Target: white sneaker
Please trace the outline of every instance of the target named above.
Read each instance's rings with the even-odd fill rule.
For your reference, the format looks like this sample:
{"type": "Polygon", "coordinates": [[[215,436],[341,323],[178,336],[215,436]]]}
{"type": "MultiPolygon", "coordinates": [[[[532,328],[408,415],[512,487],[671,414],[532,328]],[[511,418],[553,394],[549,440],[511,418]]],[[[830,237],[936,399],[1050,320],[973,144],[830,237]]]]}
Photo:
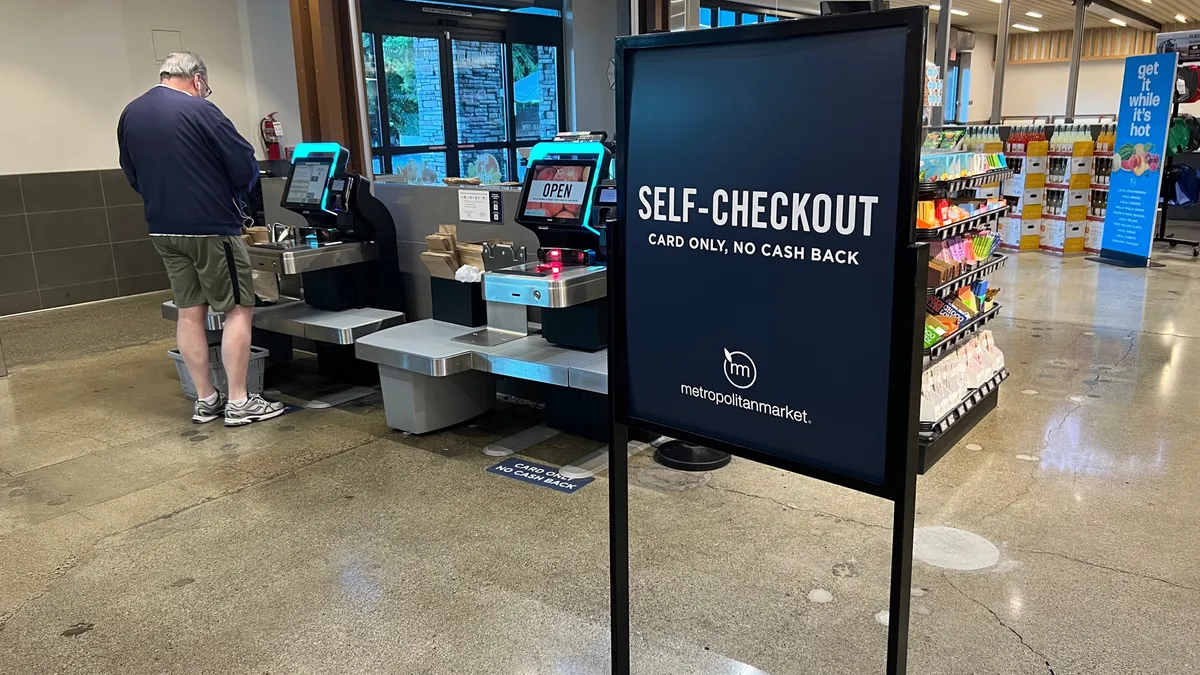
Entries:
{"type": "Polygon", "coordinates": [[[198,398],[194,406],[194,413],[192,419],[193,423],[200,424],[207,423],[215,420],[223,414],[226,404],[226,396],[218,391],[217,400],[213,403],[207,403],[198,398]]]}
{"type": "Polygon", "coordinates": [[[225,427],[243,426],[256,422],[268,420],[280,416],[286,412],[286,407],[284,403],[268,401],[257,394],[250,394],[244,403],[237,405],[231,402],[225,403],[225,427]]]}

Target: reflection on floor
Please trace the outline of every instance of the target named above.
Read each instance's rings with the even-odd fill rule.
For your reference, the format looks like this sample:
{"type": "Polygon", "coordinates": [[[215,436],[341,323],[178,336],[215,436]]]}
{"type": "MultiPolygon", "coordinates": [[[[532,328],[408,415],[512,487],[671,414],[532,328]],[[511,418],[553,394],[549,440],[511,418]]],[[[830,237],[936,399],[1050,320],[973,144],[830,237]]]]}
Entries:
{"type": "MultiPolygon", "coordinates": [[[[540,421],[538,411],[516,406],[445,433],[416,438],[387,430],[378,399],[364,399],[333,410],[303,410],[266,424],[236,430],[190,425],[152,297],[0,321],[6,347],[20,345],[13,373],[0,387],[0,673],[606,673],[607,665],[606,477],[569,494],[487,473],[483,446],[540,421]]],[[[1008,302],[995,330],[1013,376],[1002,388],[1000,407],[919,483],[920,561],[915,566],[910,672],[925,674],[1195,673],[1196,608],[1200,605],[1196,534],[1200,508],[1197,402],[1200,387],[1200,266],[1182,253],[1149,273],[1025,253],[995,278],[1008,302]]],[[[882,673],[891,511],[884,502],[741,460],[713,474],[681,474],[655,465],[645,453],[634,458],[631,497],[635,671],[641,673],[882,673]]],[[[592,450],[595,443],[560,434],[521,453],[533,461],[557,466],[592,450]]]]}

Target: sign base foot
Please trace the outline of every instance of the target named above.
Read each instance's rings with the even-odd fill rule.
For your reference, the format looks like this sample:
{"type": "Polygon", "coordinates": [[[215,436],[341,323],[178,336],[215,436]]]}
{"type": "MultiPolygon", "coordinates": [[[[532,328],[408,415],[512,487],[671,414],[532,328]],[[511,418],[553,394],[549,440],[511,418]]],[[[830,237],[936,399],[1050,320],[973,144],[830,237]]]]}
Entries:
{"type": "Polygon", "coordinates": [[[657,462],[670,468],[682,471],[701,472],[719,469],[729,464],[731,460],[730,454],[703,446],[676,440],[672,440],[665,443],[656,450],[654,457],[657,462]]]}

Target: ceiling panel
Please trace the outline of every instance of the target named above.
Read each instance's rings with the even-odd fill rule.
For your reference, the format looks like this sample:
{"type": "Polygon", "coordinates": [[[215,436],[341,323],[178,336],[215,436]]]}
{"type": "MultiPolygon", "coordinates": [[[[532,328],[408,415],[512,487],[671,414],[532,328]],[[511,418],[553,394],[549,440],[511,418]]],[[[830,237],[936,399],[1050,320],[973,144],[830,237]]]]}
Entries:
{"type": "MultiPolygon", "coordinates": [[[[1010,18],[1010,23],[1021,23],[1044,31],[1073,29],[1075,9],[1074,5],[1066,0],[1012,0],[1010,18]],[[1029,16],[1027,12],[1040,13],[1040,17],[1029,16]]],[[[1200,27],[1200,0],[1154,0],[1150,4],[1139,0],[1113,0],[1117,3],[1162,24],[1165,31],[1182,30],[1200,27]],[[1189,19],[1187,23],[1178,22],[1174,17],[1177,13],[1189,19]]],[[[953,15],[951,23],[974,31],[993,34],[997,32],[1000,4],[991,0],[952,0],[952,9],[966,11],[968,16],[953,15]]],[[[1107,17],[1095,8],[1089,8],[1086,27],[1112,27],[1107,17]]],[[[891,0],[892,7],[931,4],[937,0],[923,2],[919,0],[891,0]]],[[[930,10],[931,18],[936,21],[939,11],[930,10]]]]}
{"type": "MultiPolygon", "coordinates": [[[[1117,4],[1129,8],[1161,24],[1165,31],[1200,29],[1200,0],[1154,0],[1148,3],[1141,0],[1111,0],[1117,4]],[[1177,14],[1188,18],[1188,23],[1180,23],[1174,18],[1177,14]]],[[[1075,7],[1069,0],[1012,0],[1010,23],[1022,23],[1044,31],[1073,29],[1075,7]],[[1027,12],[1041,14],[1041,18],[1027,16],[1027,12]]],[[[991,0],[952,0],[952,9],[968,12],[967,16],[952,15],[952,25],[983,33],[997,33],[1000,4],[991,0]]],[[[751,4],[795,11],[816,12],[820,0],[756,0],[751,4]]],[[[1094,8],[1090,8],[1086,27],[1112,27],[1107,18],[1094,8]]],[[[893,7],[936,4],[939,0],[890,0],[893,7]]],[[[930,10],[931,20],[937,21],[938,11],[930,10]]]]}

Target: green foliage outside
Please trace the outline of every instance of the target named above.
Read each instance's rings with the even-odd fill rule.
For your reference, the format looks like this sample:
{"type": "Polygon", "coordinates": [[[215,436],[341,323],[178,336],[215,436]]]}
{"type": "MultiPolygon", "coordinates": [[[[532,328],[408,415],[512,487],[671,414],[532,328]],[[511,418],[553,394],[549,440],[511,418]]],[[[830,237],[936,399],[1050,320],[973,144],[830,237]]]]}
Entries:
{"type": "Polygon", "coordinates": [[[420,137],[418,94],[416,90],[415,55],[415,41],[421,39],[430,40],[434,38],[419,38],[387,35],[383,37],[384,76],[388,94],[388,123],[392,145],[400,145],[403,137],[420,137]]]}
{"type": "Polygon", "coordinates": [[[519,44],[513,44],[513,53],[514,80],[520,80],[529,75],[537,71],[539,69],[537,48],[535,45],[519,44]]]}

